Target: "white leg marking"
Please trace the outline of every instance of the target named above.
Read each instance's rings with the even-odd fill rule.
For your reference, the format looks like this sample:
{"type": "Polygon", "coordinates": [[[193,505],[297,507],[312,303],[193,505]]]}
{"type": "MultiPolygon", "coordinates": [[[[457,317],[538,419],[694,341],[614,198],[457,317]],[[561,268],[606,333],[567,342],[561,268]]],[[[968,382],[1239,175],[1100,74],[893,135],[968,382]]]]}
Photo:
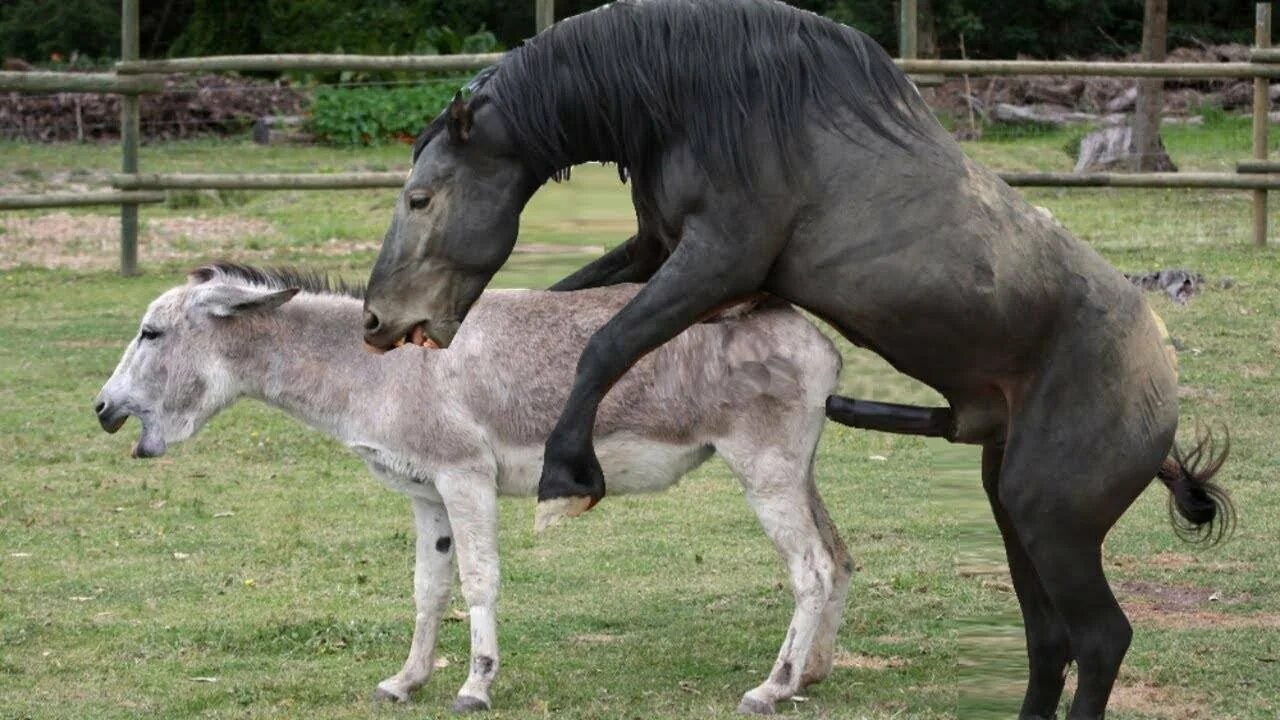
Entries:
{"type": "Polygon", "coordinates": [[[469,607],[471,646],[469,674],[455,701],[454,710],[460,712],[490,709],[490,687],[498,672],[499,666],[495,608],[500,578],[497,545],[497,507],[495,479],[492,473],[456,472],[441,475],[437,480],[437,487],[445,501],[455,532],[461,587],[469,607]]]}
{"type": "Polygon", "coordinates": [[[375,698],[403,702],[407,701],[411,693],[423,685],[431,674],[440,619],[448,603],[452,582],[453,541],[449,519],[443,505],[414,497],[411,501],[415,516],[416,548],[414,579],[415,623],[410,652],[400,672],[378,684],[375,698]]]}

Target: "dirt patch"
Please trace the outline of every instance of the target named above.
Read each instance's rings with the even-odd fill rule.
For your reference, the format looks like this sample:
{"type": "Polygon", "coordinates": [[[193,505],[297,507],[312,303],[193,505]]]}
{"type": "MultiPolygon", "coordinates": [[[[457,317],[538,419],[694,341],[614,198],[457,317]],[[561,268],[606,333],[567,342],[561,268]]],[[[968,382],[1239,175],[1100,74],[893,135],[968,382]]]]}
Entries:
{"type": "MultiPolygon", "coordinates": [[[[35,217],[7,217],[0,221],[0,271],[21,265],[82,270],[115,268],[119,261],[120,222],[117,215],[81,214],[59,212],[35,217]]],[[[279,246],[280,235],[272,223],[263,219],[221,214],[211,217],[187,216],[146,219],[140,227],[139,256],[149,261],[187,260],[195,262],[223,256],[245,262],[270,260],[283,252],[291,252],[305,248],[279,246]],[[254,248],[247,246],[249,240],[264,240],[273,247],[254,248]]],[[[378,251],[380,242],[331,239],[326,242],[305,247],[308,253],[334,257],[378,251]]],[[[519,254],[603,254],[604,247],[591,245],[574,246],[539,243],[520,243],[513,250],[519,254]]]]}
{"type": "MultiPolygon", "coordinates": [[[[1147,716],[1172,720],[1190,720],[1213,717],[1208,708],[1180,688],[1160,686],[1142,679],[1127,677],[1122,674],[1113,688],[1107,710],[1131,712],[1147,716]]],[[[1064,690],[1064,697],[1073,697],[1076,685],[1076,677],[1073,671],[1064,690]]]]}
{"type": "Polygon", "coordinates": [[[834,668],[847,668],[865,670],[884,670],[905,667],[908,663],[905,659],[894,656],[885,657],[863,653],[851,653],[843,649],[839,649],[835,652],[834,661],[834,668]]]}
{"type": "Polygon", "coordinates": [[[619,642],[623,640],[623,636],[604,633],[584,633],[572,637],[571,640],[574,644],[589,645],[594,645],[609,644],[619,642]]]}
{"type": "MultiPolygon", "coordinates": [[[[81,269],[113,268],[118,264],[119,242],[119,218],[113,215],[76,215],[61,212],[35,217],[9,217],[0,222],[0,269],[9,269],[23,264],[43,267],[81,269]]],[[[241,259],[259,259],[272,256],[274,250],[244,250],[243,243],[246,238],[276,238],[278,234],[273,225],[265,220],[225,215],[216,217],[176,217],[148,220],[142,225],[139,241],[139,255],[150,260],[193,259],[232,254],[241,259]]],[[[345,243],[342,252],[351,252],[345,243]]]]}
{"type": "Polygon", "coordinates": [[[1249,595],[1224,595],[1205,588],[1172,585],[1148,581],[1129,580],[1116,583],[1115,590],[1126,613],[1133,624],[1181,629],[1199,629],[1280,628],[1280,613],[1237,613],[1225,612],[1226,607],[1250,601],[1249,595]]]}

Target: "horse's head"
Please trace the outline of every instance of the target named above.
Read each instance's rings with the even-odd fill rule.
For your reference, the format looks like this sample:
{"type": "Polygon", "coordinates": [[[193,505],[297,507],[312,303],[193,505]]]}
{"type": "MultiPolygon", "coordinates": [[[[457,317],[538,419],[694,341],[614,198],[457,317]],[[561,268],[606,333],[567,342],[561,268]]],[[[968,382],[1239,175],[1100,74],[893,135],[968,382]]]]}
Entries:
{"type": "Polygon", "coordinates": [[[374,349],[384,350],[406,341],[447,346],[473,303],[510,254],[516,240],[520,213],[538,184],[521,159],[494,105],[481,98],[467,102],[459,94],[441,116],[434,120],[416,145],[414,166],[400,196],[369,281],[365,304],[364,323],[366,343],[374,349]]]}
{"type": "Polygon", "coordinates": [[[169,444],[189,438],[212,416],[235,399],[239,387],[227,370],[228,355],[235,352],[226,340],[251,316],[256,316],[284,303],[299,291],[295,288],[265,288],[227,281],[204,268],[191,274],[189,284],[171,289],[152,302],[144,315],[138,335],[129,343],[115,370],[96,398],[94,410],[103,429],[111,434],[119,430],[130,416],[137,417],[142,426],[141,435],[133,447],[132,456],[142,458],[162,455],[169,444]]]}

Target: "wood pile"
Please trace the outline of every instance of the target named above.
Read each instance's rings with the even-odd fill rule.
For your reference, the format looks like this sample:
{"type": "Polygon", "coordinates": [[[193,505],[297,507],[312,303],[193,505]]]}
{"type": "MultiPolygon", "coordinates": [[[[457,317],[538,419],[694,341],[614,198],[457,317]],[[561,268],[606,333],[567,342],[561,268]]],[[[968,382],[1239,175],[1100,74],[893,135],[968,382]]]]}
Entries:
{"type": "MultiPolygon", "coordinates": [[[[1137,79],[1110,77],[1017,76],[1013,77],[970,77],[968,93],[963,78],[952,78],[926,96],[935,110],[946,110],[965,118],[971,106],[976,114],[989,121],[1015,123],[1031,122],[1058,125],[1085,122],[1113,123],[1124,120],[1123,115],[1134,111],[1137,97],[1137,79]]],[[[1227,110],[1242,110],[1252,107],[1253,80],[1229,79],[1174,79],[1164,81],[1164,115],[1174,117],[1191,115],[1203,107],[1220,107],[1227,110]]],[[[1174,49],[1168,53],[1167,62],[1248,62],[1249,48],[1243,45],[1207,45],[1202,47],[1174,49]]],[[[1273,85],[1271,92],[1272,102],[1280,100],[1280,85],[1273,85]]],[[[1140,59],[1134,55],[1117,59],[1136,62],[1140,59]]]]}
{"type": "MultiPolygon", "coordinates": [[[[163,140],[243,132],[262,116],[298,116],[306,110],[307,96],[282,81],[269,81],[218,75],[193,76],[180,74],[167,77],[164,95],[142,95],[140,104],[141,126],[143,138],[163,140]]],[[[0,92],[0,138],[42,142],[100,140],[120,137],[120,96],[104,94],[64,93],[40,95],[0,92]]]]}

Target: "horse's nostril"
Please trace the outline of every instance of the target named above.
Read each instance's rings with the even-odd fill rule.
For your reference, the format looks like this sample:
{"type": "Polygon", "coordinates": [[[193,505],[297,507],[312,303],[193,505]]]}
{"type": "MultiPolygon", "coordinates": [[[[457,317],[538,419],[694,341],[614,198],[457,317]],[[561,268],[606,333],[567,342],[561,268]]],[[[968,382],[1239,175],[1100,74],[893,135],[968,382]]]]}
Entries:
{"type": "Polygon", "coordinates": [[[95,406],[94,410],[97,415],[101,415],[106,409],[107,405],[105,401],[99,401],[95,406]]]}
{"type": "Polygon", "coordinates": [[[363,322],[365,330],[370,332],[375,331],[379,328],[380,321],[377,315],[370,311],[366,310],[364,313],[364,317],[363,322]]]}

